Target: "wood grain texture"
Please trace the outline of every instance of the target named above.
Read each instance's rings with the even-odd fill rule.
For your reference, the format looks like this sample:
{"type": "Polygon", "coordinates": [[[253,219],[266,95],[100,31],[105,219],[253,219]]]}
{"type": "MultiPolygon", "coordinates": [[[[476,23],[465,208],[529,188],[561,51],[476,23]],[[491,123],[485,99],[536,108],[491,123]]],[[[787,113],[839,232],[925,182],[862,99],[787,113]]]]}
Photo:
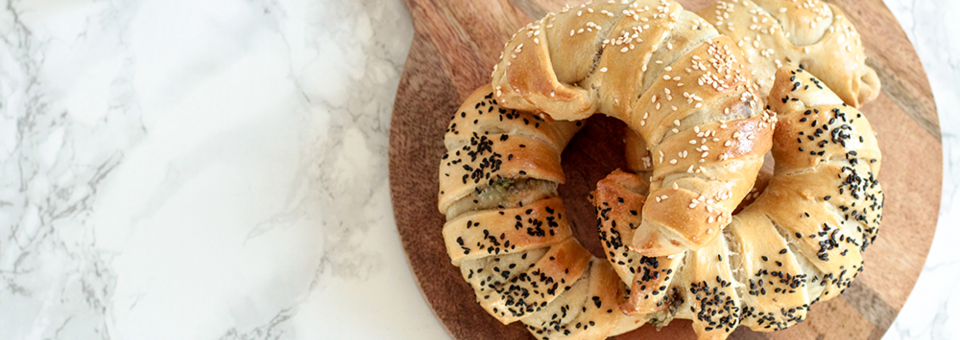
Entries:
{"type": "MultiPolygon", "coordinates": [[[[453,339],[532,339],[519,323],[503,326],[475,303],[474,294],[447,257],[440,233],[445,219],[437,210],[437,168],[444,151],[442,136],[450,117],[471,91],[487,81],[505,40],[520,26],[568,3],[578,5],[586,0],[496,0],[477,2],[454,0],[405,0],[414,22],[416,32],[398,90],[391,125],[389,158],[391,195],[399,233],[408,261],[424,297],[453,339]]],[[[923,266],[935,228],[939,208],[942,174],[942,150],[938,120],[930,86],[916,54],[896,20],[880,0],[830,1],[842,8],[861,33],[870,65],[876,69],[883,83],[883,94],[863,108],[879,137],[884,160],[880,176],[886,195],[884,220],[878,240],[864,255],[866,269],[841,297],[815,305],[806,322],[782,332],[758,333],[742,327],[730,337],[734,339],[879,339],[889,327],[906,300],[923,266]]],[[[592,207],[586,198],[598,180],[614,169],[624,166],[622,142],[619,131],[625,125],[610,118],[593,117],[582,132],[575,137],[562,156],[568,180],[559,190],[570,213],[575,236],[596,255],[600,255],[592,207]]],[[[618,337],[622,339],[668,338],[695,339],[689,321],[677,320],[658,332],[649,326],[618,337]]],[[[693,11],[709,4],[712,0],[679,1],[693,11]]]]}

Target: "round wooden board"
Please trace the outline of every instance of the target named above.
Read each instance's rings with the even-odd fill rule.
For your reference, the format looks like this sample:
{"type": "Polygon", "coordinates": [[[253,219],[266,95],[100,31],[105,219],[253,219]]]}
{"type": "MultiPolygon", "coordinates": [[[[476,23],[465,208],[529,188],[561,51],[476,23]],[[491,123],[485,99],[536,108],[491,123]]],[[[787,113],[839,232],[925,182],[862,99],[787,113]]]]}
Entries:
{"type": "MultiPolygon", "coordinates": [[[[401,241],[421,292],[453,339],[532,339],[519,323],[503,326],[476,304],[474,294],[447,257],[440,232],[445,220],[437,210],[438,166],[444,151],[442,138],[450,117],[471,91],[487,81],[505,40],[524,23],[563,6],[562,0],[492,0],[475,3],[458,0],[405,0],[414,22],[416,32],[397,94],[391,125],[389,160],[392,201],[401,241]]],[[[879,135],[884,161],[880,176],[886,195],[884,219],[878,241],[864,254],[866,269],[842,296],[816,306],[805,322],[780,333],[757,333],[742,327],[732,335],[732,339],[880,339],[905,302],[922,269],[934,233],[939,208],[942,174],[942,158],[940,132],[932,94],[920,61],[900,26],[881,0],[828,1],[841,7],[859,30],[867,50],[869,65],[876,69],[883,83],[883,94],[862,109],[879,135]]],[[[599,179],[623,164],[623,144],[619,137],[623,124],[608,118],[593,117],[562,155],[568,180],[560,189],[570,212],[577,237],[598,256],[594,212],[585,197],[599,179]]],[[[677,320],[658,332],[649,325],[617,338],[622,339],[668,338],[695,339],[688,320],[677,320]]],[[[689,9],[698,10],[713,0],[679,1],[689,9]]]]}

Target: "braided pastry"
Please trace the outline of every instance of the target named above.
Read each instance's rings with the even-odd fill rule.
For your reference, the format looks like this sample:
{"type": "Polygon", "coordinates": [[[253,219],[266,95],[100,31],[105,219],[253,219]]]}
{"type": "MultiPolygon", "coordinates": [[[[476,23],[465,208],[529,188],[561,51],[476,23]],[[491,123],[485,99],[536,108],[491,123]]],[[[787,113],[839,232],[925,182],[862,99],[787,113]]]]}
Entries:
{"type": "Polygon", "coordinates": [[[501,108],[492,95],[492,88],[488,85],[475,91],[452,118],[444,139],[447,151],[440,164],[439,210],[448,217],[443,229],[444,242],[452,263],[459,267],[464,278],[476,292],[478,303],[489,313],[505,324],[520,320],[539,339],[569,338],[598,339],[632,330],[643,324],[643,318],[625,316],[618,308],[625,298],[627,288],[607,262],[594,257],[573,237],[565,215],[564,206],[557,193],[557,186],[564,181],[559,155],[579,128],[580,122],[555,121],[547,116],[501,108]]]}
{"type": "MultiPolygon", "coordinates": [[[[651,178],[653,169],[653,160],[649,151],[647,151],[646,144],[640,136],[635,132],[626,128],[623,133],[624,137],[626,165],[629,171],[645,179],[651,178]]],[[[750,204],[765,188],[773,174],[772,155],[768,153],[764,155],[764,162],[758,174],[753,186],[733,213],[739,212],[744,207],[750,204]]]]}
{"type": "MultiPolygon", "coordinates": [[[[734,39],[747,57],[747,65],[763,99],[768,96],[774,80],[776,70],[785,65],[801,66],[818,78],[846,103],[856,107],[876,98],[881,88],[876,72],[864,63],[866,58],[859,34],[841,11],[835,6],[816,0],[720,0],[715,5],[704,8],[698,14],[711,21],[719,32],[734,39]]],[[[625,134],[627,162],[631,171],[647,179],[652,173],[652,154],[647,150],[646,143],[634,132],[628,130],[625,134]]]]}
{"type": "Polygon", "coordinates": [[[859,34],[843,13],[836,6],[816,0],[720,0],[713,6],[709,6],[698,13],[711,22],[721,34],[729,36],[735,40],[747,57],[747,63],[764,99],[770,91],[777,69],[783,66],[796,67],[802,64],[806,70],[818,77],[845,102],[857,108],[879,95],[880,85],[876,72],[865,64],[866,57],[859,34]]]}
{"type": "Polygon", "coordinates": [[[732,212],[751,188],[771,139],[774,117],[763,110],[758,93],[742,61],[746,59],[730,37],[720,36],[712,26],[675,2],[667,0],[642,0],[638,1],[600,1],[552,14],[521,29],[508,43],[492,75],[495,96],[501,105],[519,110],[542,111],[559,120],[580,120],[598,112],[620,119],[641,135],[656,157],[651,186],[652,196],[657,197],[643,207],[643,219],[630,242],[637,251],[650,257],[672,254],[708,245],[730,221],[732,212]],[[710,207],[708,211],[693,206],[710,207]]]}
{"type": "Polygon", "coordinates": [[[733,222],[713,242],[702,248],[664,257],[644,257],[624,246],[621,240],[628,239],[642,219],[637,208],[647,202],[646,182],[637,175],[618,172],[599,182],[594,197],[601,240],[608,259],[622,279],[633,278],[631,297],[651,322],[661,325],[674,318],[691,319],[696,332],[701,339],[723,339],[741,324],[757,331],[781,330],[802,321],[814,303],[838,296],[863,268],[861,253],[875,240],[881,219],[884,197],[877,179],[881,157],[876,138],[866,118],[855,108],[848,106],[817,79],[802,69],[779,69],[770,97],[770,108],[779,114],[772,152],[776,161],[774,177],[755,201],[733,217],[733,222]]]}

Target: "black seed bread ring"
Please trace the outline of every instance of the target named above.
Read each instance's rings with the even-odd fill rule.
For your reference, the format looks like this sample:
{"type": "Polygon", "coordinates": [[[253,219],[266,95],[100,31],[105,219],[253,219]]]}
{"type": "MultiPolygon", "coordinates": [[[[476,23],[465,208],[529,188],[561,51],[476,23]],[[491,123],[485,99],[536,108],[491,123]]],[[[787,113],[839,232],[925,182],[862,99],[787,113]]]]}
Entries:
{"type": "Polygon", "coordinates": [[[710,244],[698,250],[690,250],[675,256],[644,257],[623,247],[621,239],[628,239],[641,218],[633,213],[648,200],[646,182],[637,175],[618,172],[599,182],[594,203],[600,213],[600,237],[609,261],[626,281],[636,271],[640,279],[632,281],[631,300],[646,317],[661,323],[675,318],[690,319],[700,338],[723,339],[741,324],[757,331],[781,330],[802,321],[813,304],[838,296],[863,268],[861,253],[875,240],[882,217],[884,196],[877,178],[881,157],[876,137],[867,119],[856,109],[847,105],[817,79],[802,69],[781,68],[769,98],[770,109],[779,114],[772,151],[775,162],[775,173],[761,195],[733,217],[733,222],[710,244]]]}
{"type": "Polygon", "coordinates": [[[478,303],[489,313],[505,324],[520,320],[538,338],[581,338],[598,339],[632,330],[643,324],[643,318],[624,316],[619,307],[627,295],[627,287],[619,278],[610,264],[593,256],[573,237],[562,202],[557,193],[557,186],[565,180],[559,158],[567,143],[580,128],[580,122],[555,121],[547,116],[501,108],[493,97],[491,86],[487,85],[474,92],[452,118],[444,139],[447,152],[441,161],[439,176],[439,210],[448,217],[443,229],[444,242],[452,263],[459,267],[464,278],[476,292],[478,303]]]}

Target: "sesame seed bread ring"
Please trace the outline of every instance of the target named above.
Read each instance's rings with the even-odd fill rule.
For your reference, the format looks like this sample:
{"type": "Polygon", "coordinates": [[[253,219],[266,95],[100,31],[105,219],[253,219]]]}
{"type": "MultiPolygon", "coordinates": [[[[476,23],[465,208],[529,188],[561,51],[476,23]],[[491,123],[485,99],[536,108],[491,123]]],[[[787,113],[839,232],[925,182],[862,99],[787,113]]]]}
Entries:
{"type": "Polygon", "coordinates": [[[520,110],[543,112],[558,120],[580,120],[600,111],[620,120],[641,135],[655,156],[651,190],[656,198],[644,205],[643,218],[629,245],[645,256],[659,256],[702,247],[710,243],[730,221],[732,213],[753,185],[765,152],[770,148],[774,117],[763,110],[759,95],[743,63],[745,58],[732,39],[721,35],[707,22],[670,0],[642,0],[638,1],[598,1],[547,16],[521,29],[508,43],[492,75],[496,98],[502,106],[520,110]]]}
{"type": "Polygon", "coordinates": [[[724,339],[741,324],[759,332],[781,330],[801,322],[815,302],[828,300],[840,294],[863,268],[861,253],[875,240],[882,217],[884,196],[877,178],[881,157],[876,137],[867,119],[856,109],[846,104],[817,79],[802,69],[781,68],[769,96],[771,109],[779,114],[772,151],[775,162],[774,175],[756,200],[744,208],[712,243],[702,248],[664,257],[645,257],[624,247],[621,240],[627,239],[641,220],[637,210],[648,199],[644,180],[638,175],[617,172],[600,181],[594,195],[601,240],[608,259],[622,279],[632,284],[630,302],[653,323],[661,325],[675,318],[690,319],[700,339],[724,339]]]}
{"type": "Polygon", "coordinates": [[[876,72],[865,64],[866,58],[859,34],[839,8],[818,0],[722,0],[698,12],[701,16],[712,23],[719,32],[734,39],[747,57],[747,63],[760,90],[762,98],[766,98],[773,84],[777,69],[783,66],[794,67],[804,65],[806,70],[818,77],[838,96],[847,104],[857,107],[876,98],[880,91],[880,83],[876,72]]]}
{"type": "Polygon", "coordinates": [[[627,295],[627,286],[620,280],[610,264],[593,256],[573,237],[557,187],[565,179],[560,164],[560,154],[581,125],[577,122],[555,121],[548,116],[501,108],[493,97],[491,85],[486,85],[473,93],[452,118],[444,138],[447,153],[440,162],[438,209],[448,217],[443,229],[444,243],[452,263],[459,267],[464,278],[475,291],[479,305],[504,324],[520,320],[537,339],[600,339],[635,329],[643,324],[643,318],[625,316],[619,309],[627,295]]]}
{"type": "MultiPolygon", "coordinates": [[[[777,70],[783,66],[796,67],[801,66],[818,78],[847,104],[857,107],[876,98],[879,93],[881,85],[875,71],[865,64],[866,57],[859,34],[843,13],[836,6],[817,0],[807,0],[800,2],[793,0],[723,0],[705,8],[698,13],[713,24],[720,33],[733,38],[746,56],[747,66],[760,92],[761,98],[768,98],[777,70]]],[[[637,135],[628,131],[625,136],[627,160],[631,171],[647,179],[652,173],[652,156],[646,147],[646,143],[637,135]]]]}

